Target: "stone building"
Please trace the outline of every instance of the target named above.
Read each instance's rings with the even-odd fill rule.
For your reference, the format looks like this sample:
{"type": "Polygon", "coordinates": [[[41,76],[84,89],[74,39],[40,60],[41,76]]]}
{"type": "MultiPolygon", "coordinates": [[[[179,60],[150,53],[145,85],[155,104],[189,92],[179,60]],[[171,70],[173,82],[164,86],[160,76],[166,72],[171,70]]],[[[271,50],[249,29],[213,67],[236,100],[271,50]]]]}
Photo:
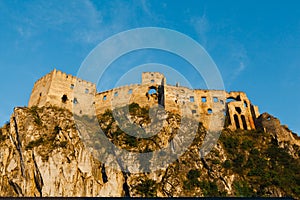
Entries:
{"type": "Polygon", "coordinates": [[[96,85],[92,83],[67,74],[55,69],[37,81],[36,81],[33,88],[28,105],[29,107],[36,106],[40,107],[49,104],[67,109],[73,111],[77,114],[86,113],[92,113],[92,105],[94,102],[96,91],[96,85]],[[81,106],[83,105],[90,105],[88,106],[81,106]]]}
{"type": "Polygon", "coordinates": [[[243,129],[248,130],[255,129],[255,120],[259,115],[258,107],[251,104],[251,103],[244,92],[226,92],[222,90],[213,90],[191,89],[187,87],[168,85],[166,79],[163,74],[156,72],[146,72],[142,73],[142,80],[141,84],[135,84],[123,86],[109,90],[100,92],[96,92],[96,88],[95,84],[82,80],[70,75],[61,72],[61,71],[54,70],[40,79],[35,84],[29,102],[29,107],[34,106],[43,106],[49,104],[68,109],[78,115],[83,114],[91,115],[104,113],[106,109],[111,109],[127,105],[134,102],[145,107],[161,106],[167,111],[177,113],[183,116],[190,116],[197,119],[202,122],[207,129],[212,129],[216,125],[213,123],[226,117],[226,126],[232,130],[239,129],[243,129]]]}

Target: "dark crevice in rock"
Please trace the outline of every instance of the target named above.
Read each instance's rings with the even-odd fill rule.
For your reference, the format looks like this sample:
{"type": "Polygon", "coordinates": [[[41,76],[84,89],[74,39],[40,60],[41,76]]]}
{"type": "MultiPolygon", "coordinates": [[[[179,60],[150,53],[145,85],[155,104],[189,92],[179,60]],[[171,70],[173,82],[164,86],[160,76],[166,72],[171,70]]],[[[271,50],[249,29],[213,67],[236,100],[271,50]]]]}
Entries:
{"type": "Polygon", "coordinates": [[[207,163],[205,159],[206,158],[201,157],[201,162],[203,163],[204,169],[205,167],[208,171],[208,174],[211,178],[211,174],[212,170],[207,163]]]}
{"type": "Polygon", "coordinates": [[[130,197],[129,186],[127,182],[128,176],[129,175],[125,172],[122,172],[124,177],[123,189],[125,193],[125,197],[130,197]]]}
{"type": "Polygon", "coordinates": [[[114,151],[112,153],[114,154],[114,158],[115,157],[118,164],[119,165],[122,172],[122,174],[124,178],[123,189],[125,197],[130,197],[130,191],[129,186],[127,180],[128,180],[128,176],[130,176],[130,175],[129,171],[127,174],[124,167],[122,163],[122,160],[116,155],[114,151]]]}
{"type": "Polygon", "coordinates": [[[169,176],[167,176],[170,168],[167,168],[165,173],[162,179],[162,183],[164,183],[162,187],[163,192],[169,197],[172,197],[172,191],[168,191],[166,188],[167,186],[165,185],[169,184],[171,186],[171,190],[175,188],[174,187],[170,182],[168,182],[167,178],[168,180],[169,176]]]}
{"type": "Polygon", "coordinates": [[[16,142],[15,140],[13,141],[19,154],[21,166],[21,172],[23,177],[25,176],[24,169],[24,165],[22,153],[21,148],[21,144],[19,136],[18,127],[18,125],[15,117],[13,117],[15,131],[16,133],[16,142]]]}
{"type": "Polygon", "coordinates": [[[34,179],[36,186],[36,187],[40,194],[40,197],[42,197],[42,189],[43,185],[44,185],[42,176],[38,168],[35,158],[34,154],[32,151],[32,156],[34,163],[35,168],[34,173],[34,179]]]}
{"type": "Polygon", "coordinates": [[[24,196],[22,192],[22,190],[20,186],[16,183],[11,180],[9,180],[9,184],[11,185],[17,195],[18,194],[20,196],[24,196]]]}
{"type": "Polygon", "coordinates": [[[103,183],[109,182],[108,181],[108,179],[105,168],[105,164],[102,164],[102,168],[101,171],[103,183]]]}
{"type": "Polygon", "coordinates": [[[229,187],[229,186],[227,182],[224,178],[225,177],[220,176],[221,181],[225,184],[228,189],[229,187]]]}

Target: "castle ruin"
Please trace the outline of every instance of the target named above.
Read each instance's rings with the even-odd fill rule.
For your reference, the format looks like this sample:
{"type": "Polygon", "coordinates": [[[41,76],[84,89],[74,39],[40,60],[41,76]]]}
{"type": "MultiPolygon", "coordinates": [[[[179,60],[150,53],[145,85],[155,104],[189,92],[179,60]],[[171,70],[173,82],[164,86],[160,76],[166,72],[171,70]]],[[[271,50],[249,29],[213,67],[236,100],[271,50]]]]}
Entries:
{"type": "Polygon", "coordinates": [[[247,130],[256,129],[254,121],[259,115],[258,107],[251,104],[251,103],[244,92],[226,92],[222,90],[214,90],[192,89],[176,85],[176,86],[167,84],[165,76],[158,72],[142,72],[142,84],[133,84],[124,86],[101,92],[96,92],[96,85],[92,83],[54,69],[54,70],[35,82],[28,105],[29,107],[36,106],[40,107],[48,105],[52,105],[67,109],[78,115],[91,114],[99,114],[104,113],[106,109],[112,109],[130,104],[134,102],[144,107],[161,106],[167,111],[192,116],[200,121],[208,129],[214,118],[226,117],[226,121],[225,125],[232,130],[240,129],[247,130]]]}

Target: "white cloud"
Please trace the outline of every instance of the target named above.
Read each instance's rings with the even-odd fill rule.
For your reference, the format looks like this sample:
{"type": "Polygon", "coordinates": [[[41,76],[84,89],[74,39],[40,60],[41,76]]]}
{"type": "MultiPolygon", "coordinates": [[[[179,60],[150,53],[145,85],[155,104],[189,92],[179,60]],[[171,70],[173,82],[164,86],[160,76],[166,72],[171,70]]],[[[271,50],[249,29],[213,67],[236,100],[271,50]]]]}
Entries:
{"type": "Polygon", "coordinates": [[[101,39],[101,31],[102,15],[90,1],[86,0],[87,1],[47,1],[29,2],[19,5],[23,12],[10,12],[11,14],[10,18],[15,22],[15,29],[23,39],[29,39],[33,37],[40,36],[50,31],[54,31],[58,34],[68,34],[65,36],[69,39],[81,42],[92,43],[101,39]]]}
{"type": "Polygon", "coordinates": [[[190,22],[192,26],[195,30],[199,37],[200,41],[203,46],[207,46],[207,41],[208,37],[207,35],[210,27],[209,22],[206,16],[206,15],[205,11],[200,17],[195,17],[191,18],[190,22]]]}

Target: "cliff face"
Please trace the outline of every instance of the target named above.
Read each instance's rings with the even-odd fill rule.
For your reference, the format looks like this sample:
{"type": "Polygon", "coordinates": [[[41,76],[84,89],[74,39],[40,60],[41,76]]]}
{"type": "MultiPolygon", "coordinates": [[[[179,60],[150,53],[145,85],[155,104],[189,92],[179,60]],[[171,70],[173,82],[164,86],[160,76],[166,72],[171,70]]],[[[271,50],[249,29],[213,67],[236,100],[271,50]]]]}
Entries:
{"type": "MultiPolygon", "coordinates": [[[[120,171],[100,162],[83,143],[74,122],[72,113],[66,110],[53,107],[34,108],[15,108],[9,124],[5,125],[1,130],[0,145],[0,196],[158,196],[162,197],[173,196],[291,196],[300,198],[300,166],[299,162],[300,150],[300,139],[285,127],[281,126],[278,120],[266,114],[262,115],[257,121],[258,131],[243,131],[239,130],[234,132],[225,129],[213,150],[205,157],[201,159],[199,150],[207,131],[199,124],[195,138],[187,151],[165,169],[147,173],[133,173],[120,171]]],[[[155,136],[145,139],[137,139],[130,137],[120,130],[118,122],[114,121],[112,113],[108,111],[98,117],[100,125],[106,135],[115,145],[133,152],[149,152],[165,147],[174,136],[180,125],[180,116],[169,113],[156,113],[161,120],[164,128],[155,136]]],[[[130,111],[132,122],[147,130],[150,119],[147,110],[134,105],[130,111]]],[[[137,168],[147,167],[145,163],[155,163],[154,157],[144,161],[135,157],[130,158],[137,168]]],[[[162,124],[156,124],[153,128],[160,128],[162,124]]],[[[122,160],[117,163],[122,167],[122,160]]],[[[101,148],[101,140],[97,145],[101,148]]],[[[193,124],[189,124],[190,128],[193,128],[193,124]]],[[[187,126],[185,131],[190,131],[187,126]]]]}
{"type": "Polygon", "coordinates": [[[123,196],[123,191],[122,184],[124,180],[121,172],[107,169],[98,161],[92,157],[91,153],[85,149],[79,138],[72,118],[72,114],[67,111],[51,108],[38,109],[16,108],[11,118],[9,126],[6,126],[2,131],[0,166],[1,175],[0,180],[0,185],[1,196],[94,196],[98,195],[105,196],[123,196]]]}

